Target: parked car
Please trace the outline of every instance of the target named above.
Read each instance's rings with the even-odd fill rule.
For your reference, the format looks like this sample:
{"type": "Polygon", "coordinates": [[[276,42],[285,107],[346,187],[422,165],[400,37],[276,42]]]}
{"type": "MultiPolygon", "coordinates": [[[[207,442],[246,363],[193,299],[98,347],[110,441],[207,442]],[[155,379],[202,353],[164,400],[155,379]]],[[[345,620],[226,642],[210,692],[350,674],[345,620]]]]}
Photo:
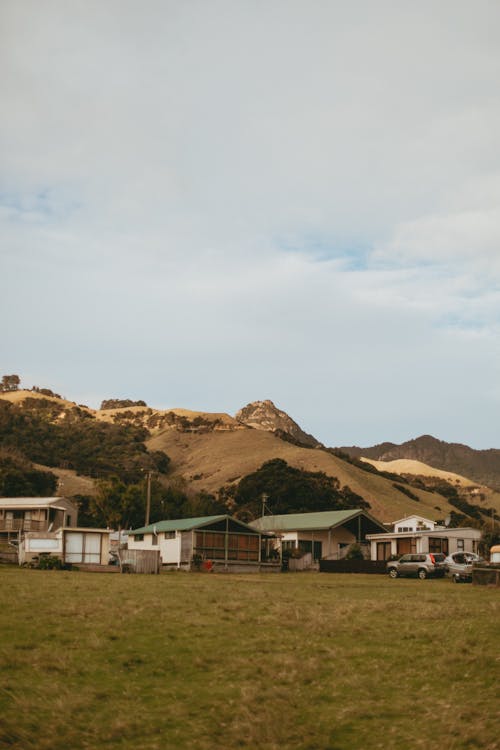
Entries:
{"type": "Polygon", "coordinates": [[[472,567],[475,562],[479,562],[483,559],[478,554],[470,552],[462,552],[453,553],[446,557],[445,561],[446,571],[446,575],[450,577],[452,581],[456,583],[463,582],[472,582],[472,567]]]}
{"type": "Polygon", "coordinates": [[[441,553],[421,553],[417,554],[408,554],[404,555],[398,560],[388,562],[387,567],[387,572],[391,578],[396,578],[402,576],[415,576],[421,579],[429,577],[443,577],[446,569],[445,564],[445,555],[441,553]]]}

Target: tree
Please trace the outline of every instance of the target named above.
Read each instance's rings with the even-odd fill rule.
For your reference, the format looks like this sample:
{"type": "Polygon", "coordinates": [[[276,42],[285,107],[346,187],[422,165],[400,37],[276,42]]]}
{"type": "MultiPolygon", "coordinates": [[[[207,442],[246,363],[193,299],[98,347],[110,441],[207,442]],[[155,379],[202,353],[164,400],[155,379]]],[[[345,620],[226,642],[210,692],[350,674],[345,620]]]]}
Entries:
{"type": "Polygon", "coordinates": [[[5,392],[14,391],[18,390],[20,383],[20,377],[15,374],[10,375],[3,375],[2,380],[0,384],[0,391],[5,392]]]}
{"type": "Polygon", "coordinates": [[[127,485],[117,476],[113,475],[106,479],[98,480],[96,484],[96,493],[90,504],[90,512],[105,526],[111,528],[123,528],[136,527],[144,523],[144,497],[141,485],[127,485]]]}
{"type": "MultiPolygon", "coordinates": [[[[368,508],[369,504],[347,486],[341,487],[339,480],[322,472],[309,472],[290,466],[282,459],[278,458],[266,462],[256,471],[245,476],[240,482],[234,494],[234,502],[239,518],[243,512],[255,518],[260,515],[262,504],[262,495],[266,493],[270,498],[272,512],[279,514],[360,508],[368,508]]],[[[221,492],[218,500],[230,501],[229,493],[221,492]]]]}

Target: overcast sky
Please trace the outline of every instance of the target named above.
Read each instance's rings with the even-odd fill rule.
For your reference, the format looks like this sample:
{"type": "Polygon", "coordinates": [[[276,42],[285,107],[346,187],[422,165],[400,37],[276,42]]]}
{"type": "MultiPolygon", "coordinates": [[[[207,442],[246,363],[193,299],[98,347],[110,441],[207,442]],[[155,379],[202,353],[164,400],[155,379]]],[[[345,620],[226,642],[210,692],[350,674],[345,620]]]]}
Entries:
{"type": "Polygon", "coordinates": [[[141,398],[157,408],[179,407],[233,413],[250,401],[269,398],[327,445],[368,445],[386,440],[400,442],[425,433],[478,448],[500,447],[500,4],[495,0],[348,0],[2,0],[0,7],[0,236],[1,372],[19,374],[24,384],[49,387],[71,399],[95,407],[106,397],[141,398]]]}

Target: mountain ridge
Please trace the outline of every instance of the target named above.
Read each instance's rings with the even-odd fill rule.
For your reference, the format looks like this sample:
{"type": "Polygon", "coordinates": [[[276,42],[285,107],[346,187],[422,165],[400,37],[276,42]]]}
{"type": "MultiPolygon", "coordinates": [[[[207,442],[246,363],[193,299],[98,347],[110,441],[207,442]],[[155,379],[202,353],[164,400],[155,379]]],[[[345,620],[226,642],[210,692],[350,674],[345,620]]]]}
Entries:
{"type": "MultiPolygon", "coordinates": [[[[38,426],[52,425],[50,434],[42,430],[39,435],[47,435],[55,449],[54,430],[65,430],[66,440],[72,440],[67,429],[72,428],[76,442],[80,444],[80,431],[94,440],[92,455],[86,457],[86,465],[91,471],[91,477],[81,466],[80,455],[68,441],[65,455],[60,451],[52,454],[50,463],[42,459],[35,440],[31,435],[27,457],[41,467],[48,466],[68,489],[78,486],[78,478],[82,479],[80,493],[90,494],[89,483],[102,476],[108,476],[115,465],[122,468],[122,475],[138,482],[139,471],[158,470],[167,484],[173,482],[192,493],[227,494],[245,477],[261,468],[267,462],[279,459],[305,472],[321,472],[338,480],[340,487],[357,495],[369,504],[373,514],[386,523],[409,514],[425,515],[435,520],[442,519],[457,507],[436,487],[412,483],[405,478],[386,472],[382,473],[338,449],[327,448],[301,428],[294,420],[268,400],[252,402],[238,411],[234,417],[224,412],[210,413],[177,408],[162,410],[139,405],[94,410],[59,397],[27,391],[0,393],[0,403],[9,401],[21,420],[34,419],[38,426]],[[95,443],[95,435],[111,443],[95,443]]],[[[484,514],[488,509],[485,498],[480,498],[479,511],[484,514]]],[[[12,448],[24,449],[22,440],[16,445],[10,444],[12,448]]]]}
{"type": "Polygon", "coordinates": [[[421,435],[420,437],[398,444],[386,442],[369,447],[348,446],[340,449],[355,458],[367,458],[379,461],[392,461],[398,459],[409,459],[419,461],[435,468],[455,473],[500,491],[500,449],[486,449],[480,450],[474,449],[462,443],[450,443],[437,439],[430,435],[421,435]]]}

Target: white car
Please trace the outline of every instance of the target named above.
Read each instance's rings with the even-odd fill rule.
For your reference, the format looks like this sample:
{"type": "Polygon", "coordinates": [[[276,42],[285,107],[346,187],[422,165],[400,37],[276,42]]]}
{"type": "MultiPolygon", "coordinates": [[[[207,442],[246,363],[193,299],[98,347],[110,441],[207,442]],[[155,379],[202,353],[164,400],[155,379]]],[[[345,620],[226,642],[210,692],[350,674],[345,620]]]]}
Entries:
{"type": "Polygon", "coordinates": [[[472,567],[474,563],[479,562],[483,559],[478,554],[470,552],[459,551],[448,555],[445,560],[446,571],[446,575],[451,578],[453,582],[457,583],[462,582],[472,582],[472,567]]]}

